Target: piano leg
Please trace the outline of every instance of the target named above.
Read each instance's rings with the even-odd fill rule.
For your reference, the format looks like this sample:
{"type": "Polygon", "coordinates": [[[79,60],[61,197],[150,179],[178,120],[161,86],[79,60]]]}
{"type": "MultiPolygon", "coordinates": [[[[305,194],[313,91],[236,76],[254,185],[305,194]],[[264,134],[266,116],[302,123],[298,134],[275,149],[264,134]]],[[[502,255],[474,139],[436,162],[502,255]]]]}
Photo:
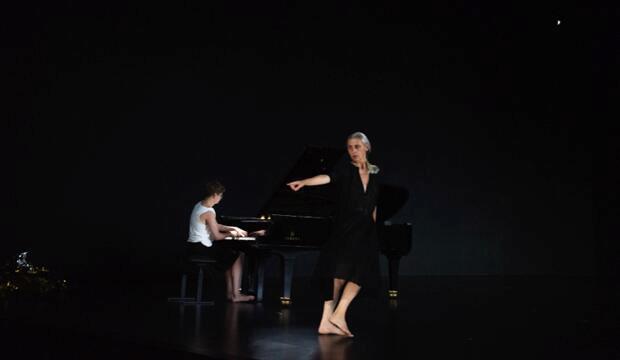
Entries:
{"type": "Polygon", "coordinates": [[[389,265],[389,288],[388,292],[389,298],[394,299],[398,297],[398,273],[399,267],[400,257],[388,257],[389,265]]]}
{"type": "Polygon", "coordinates": [[[282,305],[290,305],[292,301],[291,298],[291,294],[292,280],[295,261],[295,256],[284,256],[283,261],[283,296],[281,299],[282,305]]]}
{"type": "Polygon", "coordinates": [[[247,280],[249,290],[255,295],[257,303],[263,301],[264,289],[265,265],[271,254],[267,251],[261,250],[257,250],[250,253],[251,255],[245,259],[249,261],[247,280]]]}
{"type": "Polygon", "coordinates": [[[255,295],[256,291],[256,273],[257,269],[256,260],[254,256],[246,256],[245,258],[243,278],[242,282],[245,281],[246,286],[245,288],[255,295]]]}
{"type": "Polygon", "coordinates": [[[282,296],[280,299],[282,305],[289,305],[292,303],[291,296],[292,281],[295,262],[296,258],[296,254],[284,253],[279,253],[281,258],[283,281],[283,291],[282,296]]]}

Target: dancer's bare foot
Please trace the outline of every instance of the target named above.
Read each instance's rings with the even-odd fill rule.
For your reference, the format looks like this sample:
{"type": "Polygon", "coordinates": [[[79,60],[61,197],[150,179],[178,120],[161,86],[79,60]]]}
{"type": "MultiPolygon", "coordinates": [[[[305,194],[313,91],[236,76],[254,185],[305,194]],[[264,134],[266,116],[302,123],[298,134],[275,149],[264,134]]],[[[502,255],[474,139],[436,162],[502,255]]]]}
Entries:
{"type": "Polygon", "coordinates": [[[351,337],[355,336],[349,331],[348,327],[344,318],[338,317],[333,315],[329,318],[329,322],[343,332],[345,336],[351,337]]]}
{"type": "Polygon", "coordinates": [[[322,321],[318,329],[318,333],[324,335],[329,335],[327,334],[336,335],[340,335],[345,336],[348,334],[346,334],[339,328],[330,322],[328,321],[322,322],[324,321],[322,321]]]}
{"type": "Polygon", "coordinates": [[[239,302],[246,302],[253,301],[255,300],[255,296],[251,295],[237,294],[235,296],[234,294],[231,300],[231,301],[236,303],[239,302]]]}

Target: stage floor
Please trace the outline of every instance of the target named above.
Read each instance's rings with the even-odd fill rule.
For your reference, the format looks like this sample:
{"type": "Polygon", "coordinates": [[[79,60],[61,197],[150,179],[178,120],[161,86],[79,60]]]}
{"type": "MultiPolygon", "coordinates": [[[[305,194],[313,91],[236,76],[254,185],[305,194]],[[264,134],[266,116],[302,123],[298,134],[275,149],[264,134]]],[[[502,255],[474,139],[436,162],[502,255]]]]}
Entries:
{"type": "Polygon", "coordinates": [[[62,301],[51,303],[4,303],[0,319],[4,355],[14,352],[22,358],[53,359],[78,358],[82,359],[125,358],[158,359],[287,359],[482,358],[566,358],[603,359],[620,358],[618,304],[618,292],[602,287],[592,278],[459,276],[455,277],[402,277],[399,300],[362,298],[355,301],[349,311],[349,326],[355,335],[353,339],[315,334],[321,312],[321,303],[307,283],[307,279],[295,279],[293,304],[288,307],[279,305],[276,280],[267,284],[265,302],[258,304],[235,304],[226,302],[219,288],[210,287],[208,297],[215,299],[215,305],[198,307],[168,303],[165,298],[175,295],[177,285],[174,278],[145,281],[129,281],[121,284],[92,282],[68,293],[62,301]]]}

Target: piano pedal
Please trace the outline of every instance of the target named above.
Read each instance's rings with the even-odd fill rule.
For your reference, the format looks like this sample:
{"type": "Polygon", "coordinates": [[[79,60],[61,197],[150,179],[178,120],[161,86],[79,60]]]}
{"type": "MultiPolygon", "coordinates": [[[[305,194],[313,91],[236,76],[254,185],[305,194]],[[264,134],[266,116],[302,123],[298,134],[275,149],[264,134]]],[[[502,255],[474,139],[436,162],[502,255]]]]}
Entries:
{"type": "Polygon", "coordinates": [[[287,306],[291,305],[292,302],[290,298],[286,297],[280,297],[281,304],[285,306],[287,306]]]}
{"type": "Polygon", "coordinates": [[[390,299],[396,299],[398,296],[398,290],[388,290],[388,295],[390,299]]]}

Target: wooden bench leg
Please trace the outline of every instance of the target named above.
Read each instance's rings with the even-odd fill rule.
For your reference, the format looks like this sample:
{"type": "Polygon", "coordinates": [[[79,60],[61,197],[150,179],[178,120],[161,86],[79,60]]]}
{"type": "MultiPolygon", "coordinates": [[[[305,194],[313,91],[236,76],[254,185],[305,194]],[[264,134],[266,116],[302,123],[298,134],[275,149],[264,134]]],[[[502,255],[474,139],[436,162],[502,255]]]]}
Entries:
{"type": "Polygon", "coordinates": [[[169,302],[182,302],[195,300],[195,298],[193,297],[188,297],[186,296],[187,286],[187,274],[183,273],[181,277],[181,282],[180,297],[170,297],[166,300],[169,302]]]}
{"type": "Polygon", "coordinates": [[[183,304],[186,305],[214,305],[214,301],[203,301],[203,291],[204,277],[205,279],[204,273],[204,269],[205,265],[198,265],[199,269],[196,290],[196,296],[194,300],[190,301],[184,301],[183,304]]]}
{"type": "Polygon", "coordinates": [[[198,265],[199,270],[197,282],[196,287],[196,297],[187,297],[187,274],[182,274],[181,285],[181,296],[174,298],[168,298],[168,302],[177,302],[183,305],[212,305],[215,303],[212,301],[203,301],[203,286],[205,278],[204,273],[204,269],[205,265],[198,265]]]}

